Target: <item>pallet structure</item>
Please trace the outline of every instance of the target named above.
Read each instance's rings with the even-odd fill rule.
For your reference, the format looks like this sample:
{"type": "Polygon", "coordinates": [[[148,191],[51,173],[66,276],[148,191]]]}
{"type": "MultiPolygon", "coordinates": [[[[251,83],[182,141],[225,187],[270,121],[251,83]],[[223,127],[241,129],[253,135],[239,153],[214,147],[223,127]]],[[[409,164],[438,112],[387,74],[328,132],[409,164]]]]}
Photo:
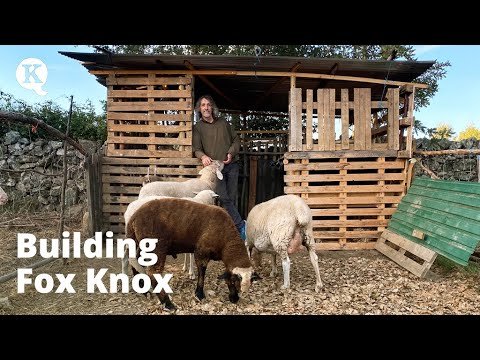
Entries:
{"type": "Polygon", "coordinates": [[[198,159],[192,157],[192,132],[193,110],[192,99],[193,79],[192,75],[176,76],[167,76],[150,72],[143,73],[135,72],[118,74],[112,73],[106,78],[107,92],[107,145],[105,155],[102,160],[103,218],[109,229],[120,234],[124,232],[124,223],[123,214],[129,203],[136,199],[143,183],[147,180],[146,175],[158,176],[165,181],[181,181],[187,178],[195,178],[202,167],[198,159]]]}
{"type": "MultiPolygon", "coordinates": [[[[324,250],[353,249],[372,249],[383,231],[401,199],[406,193],[408,162],[412,150],[411,146],[413,115],[413,106],[408,107],[399,112],[399,88],[389,88],[384,102],[372,101],[369,88],[338,89],[319,89],[315,92],[311,89],[304,90],[296,88],[291,90],[290,111],[290,151],[285,154],[285,193],[301,195],[311,208],[313,216],[314,236],[318,240],[317,248],[324,250]],[[380,114],[388,120],[381,128],[374,120],[380,114]]],[[[413,104],[413,92],[405,93],[406,102],[413,104]]]]}
{"type": "MultiPolygon", "coordinates": [[[[256,165],[268,161],[277,164],[283,157],[285,193],[298,195],[305,199],[313,211],[314,233],[318,249],[372,249],[406,191],[411,167],[407,161],[412,155],[412,132],[415,89],[428,86],[411,82],[431,66],[434,62],[370,61],[347,59],[296,58],[275,56],[258,58],[245,56],[212,56],[134,55],[61,53],[78,60],[107,87],[107,143],[101,165],[92,165],[91,169],[101,169],[102,204],[92,201],[102,209],[90,209],[101,212],[105,227],[119,234],[124,231],[123,213],[129,203],[135,199],[147,175],[158,175],[164,180],[180,181],[197,176],[202,164],[192,153],[193,107],[199,96],[209,93],[213,95],[223,115],[241,114],[243,127],[238,129],[241,137],[241,159],[244,171],[242,184],[243,208],[248,210],[256,203],[267,200],[256,197],[255,185],[263,181],[256,165]],[[273,117],[289,119],[288,129],[255,131],[248,128],[247,115],[263,116],[271,122],[273,117]],[[249,194],[244,193],[248,182],[249,194]]],[[[91,176],[91,187],[95,186],[95,176],[91,176]]]]}

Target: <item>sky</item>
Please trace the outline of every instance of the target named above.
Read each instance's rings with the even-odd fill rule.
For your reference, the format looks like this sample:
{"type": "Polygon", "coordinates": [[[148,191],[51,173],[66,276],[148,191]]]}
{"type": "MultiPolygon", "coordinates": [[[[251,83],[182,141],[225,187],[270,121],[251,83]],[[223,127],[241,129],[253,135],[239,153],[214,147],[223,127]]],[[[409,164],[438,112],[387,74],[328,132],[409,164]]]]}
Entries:
{"type": "MultiPolygon", "coordinates": [[[[100,114],[101,106],[100,100],[106,100],[106,88],[97,82],[95,76],[91,75],[78,61],[59,54],[58,51],[86,52],[94,52],[88,46],[60,45],[0,45],[0,90],[12,94],[15,98],[24,100],[31,104],[51,100],[68,109],[69,103],[69,98],[72,94],[75,102],[85,103],[87,99],[91,101],[100,114]],[[17,69],[22,61],[27,58],[38,58],[45,64],[48,70],[46,81],[42,86],[43,79],[39,73],[35,89],[22,87],[17,80],[17,69]],[[44,91],[48,94],[38,95],[44,91]]],[[[417,59],[424,61],[431,60],[450,61],[451,65],[447,70],[447,76],[439,82],[439,89],[437,93],[431,100],[429,107],[415,110],[415,117],[422,122],[425,127],[432,128],[442,123],[448,123],[457,135],[470,124],[480,127],[480,91],[477,86],[480,82],[480,70],[478,66],[478,60],[480,56],[480,45],[415,45],[417,59]]],[[[19,72],[25,76],[25,69],[19,72]]],[[[31,78],[28,85],[34,85],[31,78]]]]}

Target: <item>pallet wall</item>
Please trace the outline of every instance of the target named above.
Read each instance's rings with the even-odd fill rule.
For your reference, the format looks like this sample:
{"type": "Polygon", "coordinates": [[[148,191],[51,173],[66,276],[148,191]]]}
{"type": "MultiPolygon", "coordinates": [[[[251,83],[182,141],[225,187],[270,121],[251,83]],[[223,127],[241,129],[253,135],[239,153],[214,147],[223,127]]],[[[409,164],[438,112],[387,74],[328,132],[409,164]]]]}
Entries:
{"type": "Polygon", "coordinates": [[[192,104],[193,80],[192,75],[178,76],[170,76],[157,74],[153,71],[116,74],[114,70],[107,78],[107,146],[102,166],[103,216],[104,228],[112,230],[117,237],[124,234],[124,220],[123,215],[129,203],[137,199],[142,183],[146,181],[146,176],[159,176],[165,181],[183,181],[189,178],[196,178],[201,168],[200,160],[192,157],[193,102],[192,104]]]}
{"type": "Polygon", "coordinates": [[[107,77],[107,129],[108,133],[107,142],[107,156],[122,157],[156,158],[173,157],[191,157],[192,151],[191,143],[193,114],[192,93],[192,76],[177,76],[173,77],[161,76],[154,73],[112,74],[107,77]]]}
{"type": "Polygon", "coordinates": [[[407,166],[407,160],[394,157],[376,156],[360,151],[351,151],[343,155],[337,154],[317,152],[305,153],[296,153],[290,152],[285,154],[284,165],[286,174],[284,178],[286,185],[284,189],[286,194],[294,194],[303,197],[312,210],[314,233],[318,250],[363,249],[373,249],[376,241],[380,236],[405,193],[407,166]]]}

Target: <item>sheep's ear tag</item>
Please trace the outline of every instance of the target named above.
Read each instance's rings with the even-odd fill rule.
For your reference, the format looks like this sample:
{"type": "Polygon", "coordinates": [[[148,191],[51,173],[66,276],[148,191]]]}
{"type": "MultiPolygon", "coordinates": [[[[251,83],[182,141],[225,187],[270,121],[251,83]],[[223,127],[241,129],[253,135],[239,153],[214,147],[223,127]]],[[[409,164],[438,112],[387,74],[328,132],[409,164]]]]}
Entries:
{"type": "Polygon", "coordinates": [[[216,172],[218,179],[223,180],[223,175],[220,170],[217,169],[216,172]]]}

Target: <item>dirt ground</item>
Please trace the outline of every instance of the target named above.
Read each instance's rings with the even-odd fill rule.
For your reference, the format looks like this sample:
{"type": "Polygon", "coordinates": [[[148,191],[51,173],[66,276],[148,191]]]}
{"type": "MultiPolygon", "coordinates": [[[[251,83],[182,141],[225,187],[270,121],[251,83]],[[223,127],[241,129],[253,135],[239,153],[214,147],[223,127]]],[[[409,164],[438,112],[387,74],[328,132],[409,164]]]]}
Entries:
{"type": "MultiPolygon", "coordinates": [[[[174,259],[168,256],[165,272],[174,274],[169,283],[173,291],[172,300],[178,306],[177,315],[190,314],[359,314],[480,314],[480,270],[475,264],[466,268],[458,266],[444,266],[437,259],[426,278],[419,279],[376,251],[365,251],[319,252],[319,264],[324,287],[320,293],[314,293],[315,277],[307,252],[302,252],[291,256],[291,288],[287,290],[279,289],[283,282],[281,263],[277,263],[279,275],[275,278],[269,277],[271,256],[265,256],[260,270],[261,280],[253,283],[248,294],[236,304],[229,303],[227,287],[223,281],[216,278],[225,270],[221,262],[211,262],[207,270],[205,286],[206,299],[200,302],[194,298],[195,280],[191,280],[182,272],[183,254],[174,259]]],[[[83,257],[79,259],[69,259],[66,265],[59,259],[33,271],[34,276],[41,273],[54,274],[76,274],[71,284],[76,293],[40,293],[31,285],[27,285],[25,293],[18,294],[16,278],[0,284],[0,315],[16,314],[69,315],[84,314],[107,315],[172,315],[161,308],[156,297],[146,297],[131,290],[127,293],[100,293],[97,288],[94,293],[87,293],[87,268],[108,270],[103,282],[109,290],[108,273],[121,273],[121,259],[90,259],[83,257]]],[[[0,214],[0,277],[41,259],[17,259],[16,238],[18,232],[33,233],[38,238],[52,238],[57,236],[58,214],[43,214],[18,215],[0,214]]],[[[80,231],[80,215],[66,221],[65,231],[80,231]]]]}

